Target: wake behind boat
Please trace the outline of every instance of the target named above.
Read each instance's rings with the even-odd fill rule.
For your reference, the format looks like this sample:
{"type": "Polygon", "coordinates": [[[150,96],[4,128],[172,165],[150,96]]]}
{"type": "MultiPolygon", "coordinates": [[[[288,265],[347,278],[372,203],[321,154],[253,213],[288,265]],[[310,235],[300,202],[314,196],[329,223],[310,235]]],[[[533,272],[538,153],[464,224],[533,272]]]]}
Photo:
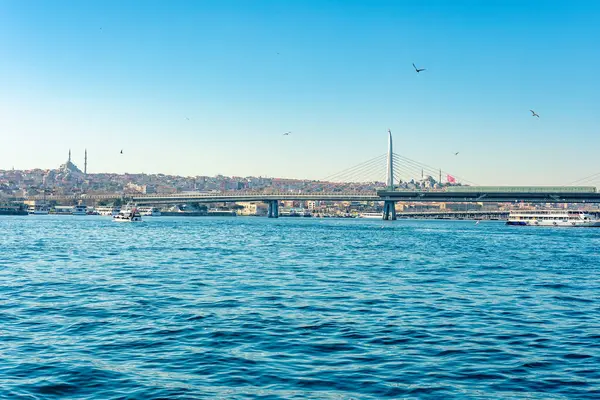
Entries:
{"type": "Polygon", "coordinates": [[[520,211],[511,211],[506,225],[537,226],[549,226],[572,227],[600,227],[600,220],[583,211],[573,210],[524,210],[520,211]]]}

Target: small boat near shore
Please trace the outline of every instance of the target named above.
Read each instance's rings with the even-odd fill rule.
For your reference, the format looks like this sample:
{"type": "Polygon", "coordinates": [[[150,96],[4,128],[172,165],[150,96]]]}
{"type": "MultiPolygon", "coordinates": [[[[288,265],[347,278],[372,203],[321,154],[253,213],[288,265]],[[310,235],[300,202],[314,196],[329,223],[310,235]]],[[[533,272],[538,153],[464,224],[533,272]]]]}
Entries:
{"type": "Polygon", "coordinates": [[[544,226],[567,227],[600,227],[600,220],[583,211],[575,210],[521,210],[517,211],[510,211],[507,225],[530,226],[544,226]]]}
{"type": "Polygon", "coordinates": [[[138,208],[131,208],[129,209],[124,209],[120,211],[117,215],[113,216],[113,221],[120,222],[140,222],[142,221],[142,217],[140,213],[137,209],[138,208]]]}

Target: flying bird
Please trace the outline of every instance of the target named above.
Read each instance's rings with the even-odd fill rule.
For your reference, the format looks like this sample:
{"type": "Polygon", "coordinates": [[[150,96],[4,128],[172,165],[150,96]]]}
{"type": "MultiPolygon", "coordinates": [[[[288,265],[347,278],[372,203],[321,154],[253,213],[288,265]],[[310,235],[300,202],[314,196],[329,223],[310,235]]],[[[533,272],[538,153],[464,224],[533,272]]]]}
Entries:
{"type": "Polygon", "coordinates": [[[455,156],[459,154],[461,152],[455,152],[454,154],[455,156]]]}
{"type": "Polygon", "coordinates": [[[532,116],[539,118],[539,116],[535,111],[531,110],[530,111],[532,112],[532,116]]]}
{"type": "Polygon", "coordinates": [[[120,154],[123,154],[123,150],[121,148],[120,154]]]}
{"type": "Polygon", "coordinates": [[[412,64],[416,72],[419,73],[422,71],[427,70],[424,68],[420,69],[416,67],[414,63],[412,64]]]}
{"type": "Polygon", "coordinates": [[[189,121],[191,119],[189,117],[185,117],[185,119],[189,121]]]}
{"type": "Polygon", "coordinates": [[[282,135],[287,136],[291,134],[291,131],[287,131],[289,132],[286,132],[282,135]]]}

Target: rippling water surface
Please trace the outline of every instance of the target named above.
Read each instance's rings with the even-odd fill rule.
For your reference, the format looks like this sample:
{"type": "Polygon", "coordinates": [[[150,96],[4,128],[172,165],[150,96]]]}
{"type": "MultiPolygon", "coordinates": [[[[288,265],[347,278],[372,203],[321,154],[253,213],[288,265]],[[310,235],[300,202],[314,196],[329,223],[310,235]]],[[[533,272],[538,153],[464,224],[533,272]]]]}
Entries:
{"type": "Polygon", "coordinates": [[[102,217],[29,216],[0,218],[0,398],[46,399],[259,398],[379,399],[384,398],[600,398],[600,229],[566,229],[509,227],[493,222],[477,224],[466,221],[401,221],[239,218],[146,218],[142,224],[118,224],[102,217]]]}

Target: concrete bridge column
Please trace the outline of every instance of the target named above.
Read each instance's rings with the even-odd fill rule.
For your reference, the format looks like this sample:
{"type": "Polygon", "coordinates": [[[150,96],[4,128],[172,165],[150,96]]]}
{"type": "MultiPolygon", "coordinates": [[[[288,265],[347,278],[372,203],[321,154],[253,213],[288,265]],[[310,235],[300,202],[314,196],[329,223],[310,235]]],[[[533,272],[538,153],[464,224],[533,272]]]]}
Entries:
{"type": "Polygon", "coordinates": [[[384,200],[383,220],[397,220],[396,216],[395,203],[397,202],[390,200],[386,200],[385,202],[384,200]]]}
{"type": "Polygon", "coordinates": [[[266,203],[268,203],[268,218],[278,218],[279,214],[278,208],[279,204],[278,200],[270,200],[266,203]]]}

